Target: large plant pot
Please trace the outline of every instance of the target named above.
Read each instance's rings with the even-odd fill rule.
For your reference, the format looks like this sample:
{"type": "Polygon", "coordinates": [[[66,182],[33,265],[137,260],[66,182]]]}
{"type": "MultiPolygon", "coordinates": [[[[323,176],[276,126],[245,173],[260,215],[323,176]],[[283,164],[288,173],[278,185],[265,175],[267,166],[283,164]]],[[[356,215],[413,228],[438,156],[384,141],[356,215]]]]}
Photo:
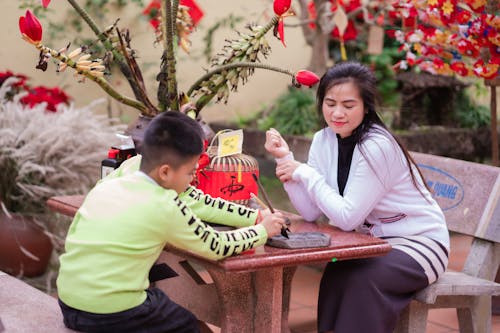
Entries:
{"type": "MultiPolygon", "coordinates": [[[[140,153],[140,147],[142,143],[144,136],[144,132],[146,128],[149,123],[154,117],[143,116],[145,115],[139,115],[136,120],[130,123],[126,131],[127,135],[131,136],[135,146],[137,152],[140,153]]],[[[197,120],[201,127],[203,131],[206,140],[210,141],[214,136],[214,132],[211,128],[205,121],[199,117],[195,120],[197,120]]]]}
{"type": "Polygon", "coordinates": [[[49,262],[52,253],[53,247],[51,240],[44,232],[31,218],[11,213],[10,218],[3,213],[0,213],[0,270],[12,275],[17,276],[33,277],[41,275],[45,272],[49,262]]]}

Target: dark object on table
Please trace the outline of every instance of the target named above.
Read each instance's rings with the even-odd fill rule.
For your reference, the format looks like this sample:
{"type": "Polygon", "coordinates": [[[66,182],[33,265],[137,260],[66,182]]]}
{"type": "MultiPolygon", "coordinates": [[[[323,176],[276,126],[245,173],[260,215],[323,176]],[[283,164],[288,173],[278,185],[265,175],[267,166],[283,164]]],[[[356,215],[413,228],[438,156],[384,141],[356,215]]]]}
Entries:
{"type": "Polygon", "coordinates": [[[297,233],[289,234],[287,239],[281,235],[272,237],[268,239],[266,245],[274,247],[283,248],[294,249],[303,248],[324,247],[329,246],[330,242],[330,236],[319,232],[305,232],[301,233],[297,233]]]}

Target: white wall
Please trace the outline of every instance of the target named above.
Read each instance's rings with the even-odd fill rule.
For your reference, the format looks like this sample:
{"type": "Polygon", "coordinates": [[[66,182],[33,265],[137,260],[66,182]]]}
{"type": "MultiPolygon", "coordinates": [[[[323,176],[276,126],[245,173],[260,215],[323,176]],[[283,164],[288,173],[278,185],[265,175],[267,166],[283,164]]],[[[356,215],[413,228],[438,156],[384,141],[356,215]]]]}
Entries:
{"type": "MultiPolygon", "coordinates": [[[[35,69],[38,59],[38,54],[35,48],[21,39],[18,27],[18,19],[25,11],[18,8],[18,1],[8,0],[0,0],[2,4],[0,38],[2,45],[0,49],[0,71],[9,70],[27,75],[32,78],[31,85],[61,86],[72,96],[77,106],[85,105],[95,99],[108,96],[93,82],[77,83],[71,69],[59,74],[55,73],[56,66],[50,62],[49,68],[45,73],[35,69]]],[[[179,90],[187,90],[208,66],[204,59],[193,60],[202,53],[204,30],[219,19],[226,17],[230,13],[246,17],[239,26],[239,30],[243,32],[245,23],[255,21],[267,10],[267,15],[272,15],[272,1],[260,0],[254,1],[232,0],[196,0],[205,13],[198,29],[191,37],[193,45],[191,58],[180,51],[178,71],[179,90]]],[[[245,115],[255,111],[264,104],[271,101],[284,92],[290,82],[289,77],[278,73],[257,69],[246,85],[239,87],[239,92],[231,94],[228,105],[218,104],[210,105],[204,109],[202,114],[207,121],[235,119],[239,115],[245,115]]],[[[139,14],[140,10],[134,5],[129,5],[128,14],[121,14],[121,27],[129,27],[132,35],[132,45],[140,54],[138,61],[144,70],[146,64],[152,65],[144,74],[149,82],[148,94],[155,100],[156,96],[154,76],[159,68],[160,47],[153,47],[154,35],[152,29],[139,14]]],[[[310,53],[299,28],[286,28],[286,48],[269,32],[267,37],[272,49],[271,56],[263,62],[282,67],[293,71],[305,68],[309,62],[310,53]]],[[[65,0],[52,1],[49,7],[55,11],[51,15],[63,15],[70,6],[65,0]]],[[[132,96],[127,84],[118,73],[108,80],[127,95],[132,96]]],[[[237,37],[234,31],[226,30],[217,33],[214,51],[220,50],[225,38],[237,37]]],[[[114,102],[111,107],[126,109],[127,119],[135,118],[136,112],[114,102]]],[[[69,40],[53,41],[49,45],[56,49],[63,47],[69,40]]],[[[98,112],[106,112],[103,105],[98,112]]],[[[94,36],[89,31],[86,36],[94,36]]],[[[265,23],[263,19],[258,23],[265,23]]]]}

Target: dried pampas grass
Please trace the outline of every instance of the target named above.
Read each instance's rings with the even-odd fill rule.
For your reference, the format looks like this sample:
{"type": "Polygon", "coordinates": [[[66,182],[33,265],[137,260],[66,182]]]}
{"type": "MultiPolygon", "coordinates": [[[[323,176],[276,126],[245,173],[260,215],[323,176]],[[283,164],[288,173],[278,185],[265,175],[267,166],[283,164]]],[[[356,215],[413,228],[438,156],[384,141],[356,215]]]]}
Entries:
{"type": "Polygon", "coordinates": [[[11,212],[27,214],[42,214],[46,212],[45,203],[49,197],[59,195],[82,194],[87,192],[100,177],[100,161],[106,157],[107,149],[117,140],[115,134],[123,130],[124,126],[112,126],[106,117],[93,114],[92,109],[100,102],[81,108],[59,104],[57,113],[46,112],[44,103],[31,108],[19,103],[19,97],[7,101],[6,94],[12,81],[6,81],[0,88],[0,200],[5,208],[11,212]]]}

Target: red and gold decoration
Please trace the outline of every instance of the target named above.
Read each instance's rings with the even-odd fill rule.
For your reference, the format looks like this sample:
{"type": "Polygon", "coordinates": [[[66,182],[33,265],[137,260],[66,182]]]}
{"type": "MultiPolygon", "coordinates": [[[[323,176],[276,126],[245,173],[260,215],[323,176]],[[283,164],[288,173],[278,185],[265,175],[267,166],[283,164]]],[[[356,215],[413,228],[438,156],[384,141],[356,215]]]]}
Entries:
{"type": "Polygon", "coordinates": [[[486,79],[492,79],[498,76],[500,67],[500,7],[497,2],[492,12],[487,12],[486,8],[487,0],[401,0],[394,3],[394,7],[399,10],[403,19],[403,27],[395,33],[395,37],[402,45],[400,49],[406,53],[406,59],[397,64],[396,69],[405,69],[409,67],[415,67],[434,74],[468,76],[486,79]]]}
{"type": "MultiPolygon", "coordinates": [[[[258,185],[254,182],[253,174],[259,177],[259,168],[257,160],[253,157],[242,153],[240,148],[232,148],[232,152],[227,155],[222,154],[220,149],[216,146],[210,145],[207,150],[208,158],[202,154],[197,172],[197,187],[205,193],[209,194],[213,197],[218,197],[241,204],[248,204],[252,193],[258,195],[258,185]]],[[[230,137],[236,142],[235,147],[242,143],[242,136],[235,135],[230,137]]],[[[211,142],[213,143],[218,137],[220,142],[220,134],[225,132],[230,134],[235,132],[225,130],[218,133],[211,142]]]]}
{"type": "Polygon", "coordinates": [[[345,61],[348,58],[345,45],[347,42],[356,41],[358,38],[365,39],[368,32],[368,54],[371,50],[370,43],[377,42],[379,45],[372,50],[381,50],[370,54],[380,54],[383,44],[383,38],[379,38],[375,41],[370,41],[370,31],[376,30],[383,36],[382,28],[387,24],[391,24],[394,18],[390,1],[382,0],[363,1],[359,0],[326,0],[322,2],[314,1],[309,1],[307,5],[308,17],[310,21],[309,26],[312,29],[316,29],[316,24],[320,25],[322,34],[329,34],[332,39],[339,42],[340,52],[341,59],[345,61]],[[315,8],[319,4],[319,8],[315,8]]]}

